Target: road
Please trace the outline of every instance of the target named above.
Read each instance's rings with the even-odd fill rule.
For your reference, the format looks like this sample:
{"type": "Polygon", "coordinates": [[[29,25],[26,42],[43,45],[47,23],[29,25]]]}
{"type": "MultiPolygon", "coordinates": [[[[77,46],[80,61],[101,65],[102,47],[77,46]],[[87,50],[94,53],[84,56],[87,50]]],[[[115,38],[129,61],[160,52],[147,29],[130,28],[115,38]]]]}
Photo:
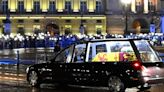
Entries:
{"type": "MultiPolygon", "coordinates": [[[[28,85],[29,84],[23,84],[19,82],[21,81],[14,83],[13,81],[13,85],[11,82],[10,84],[6,84],[3,82],[0,83],[0,92],[109,92],[107,88],[101,87],[90,87],[78,86],[70,85],[67,87],[58,87],[54,85],[50,84],[44,84],[40,87],[42,88],[33,88],[28,85]]],[[[153,85],[151,89],[145,92],[164,92],[164,88],[163,90],[164,85],[162,84],[158,85],[153,85]]],[[[138,89],[134,88],[130,88],[126,89],[126,92],[141,92],[143,91],[138,91],[138,89]]]]}

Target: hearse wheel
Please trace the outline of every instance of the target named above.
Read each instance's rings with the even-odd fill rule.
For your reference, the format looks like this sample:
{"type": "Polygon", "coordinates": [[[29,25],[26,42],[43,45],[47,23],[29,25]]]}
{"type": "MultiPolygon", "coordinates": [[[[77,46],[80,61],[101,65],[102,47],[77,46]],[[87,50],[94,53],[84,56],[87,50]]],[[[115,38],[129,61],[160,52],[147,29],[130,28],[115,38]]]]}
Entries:
{"type": "Polygon", "coordinates": [[[28,77],[29,84],[33,87],[40,87],[39,77],[37,72],[35,71],[30,71],[28,77]]]}
{"type": "Polygon", "coordinates": [[[115,76],[110,76],[108,82],[109,91],[112,92],[125,92],[125,88],[126,89],[124,84],[119,77],[115,76]]]}

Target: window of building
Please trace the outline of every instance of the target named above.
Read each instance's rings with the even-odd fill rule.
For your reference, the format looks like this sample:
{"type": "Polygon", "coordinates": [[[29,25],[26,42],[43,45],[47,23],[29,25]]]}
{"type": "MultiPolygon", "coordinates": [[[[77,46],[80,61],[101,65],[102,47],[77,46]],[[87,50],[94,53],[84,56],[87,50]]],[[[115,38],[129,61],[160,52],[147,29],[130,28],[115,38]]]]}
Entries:
{"type": "Polygon", "coordinates": [[[102,23],[102,20],[96,20],[96,23],[102,23]]]}
{"type": "Polygon", "coordinates": [[[2,11],[3,13],[7,13],[8,11],[8,0],[4,0],[2,2],[2,4],[1,8],[2,6],[2,11]]]}
{"type": "Polygon", "coordinates": [[[96,0],[96,13],[101,13],[102,11],[102,1],[100,0],[96,0]]]}
{"type": "Polygon", "coordinates": [[[36,20],[35,18],[34,23],[39,23],[40,22],[37,18],[36,20]]]}
{"type": "Polygon", "coordinates": [[[71,20],[65,20],[66,23],[71,23],[71,20]]]}
{"type": "Polygon", "coordinates": [[[24,25],[18,25],[17,28],[18,26],[17,33],[21,33],[19,34],[24,35],[25,34],[24,25]]]}
{"type": "Polygon", "coordinates": [[[24,11],[24,1],[23,0],[19,0],[18,3],[18,11],[19,13],[23,13],[24,11]]]}
{"type": "Polygon", "coordinates": [[[65,3],[65,11],[69,13],[70,11],[71,13],[71,1],[70,0],[66,0],[65,3]]]}
{"type": "Polygon", "coordinates": [[[87,1],[85,0],[81,0],[80,3],[80,9],[81,13],[83,13],[87,12],[87,1]]]}
{"type": "Polygon", "coordinates": [[[49,4],[49,11],[50,13],[54,13],[56,10],[56,4],[55,0],[51,0],[49,4]]]}
{"type": "Polygon", "coordinates": [[[144,11],[144,7],[142,2],[140,2],[136,1],[136,9],[137,13],[142,13],[144,11]]]}
{"type": "Polygon", "coordinates": [[[40,13],[40,2],[37,0],[35,0],[34,3],[34,13],[40,13]]]}
{"type": "Polygon", "coordinates": [[[19,18],[18,23],[24,23],[24,20],[20,19],[19,18]]]}
{"type": "Polygon", "coordinates": [[[154,2],[151,1],[153,0],[150,0],[148,3],[148,8],[150,12],[154,12],[155,10],[155,6],[154,2]]]}
{"type": "Polygon", "coordinates": [[[70,30],[71,31],[72,26],[70,25],[66,25],[64,26],[65,30],[70,30]]]}
{"type": "Polygon", "coordinates": [[[85,20],[81,20],[82,23],[86,23],[88,21],[85,20]]]}
{"type": "Polygon", "coordinates": [[[40,33],[40,30],[41,26],[39,25],[33,25],[33,30],[34,34],[36,34],[40,33]]]}

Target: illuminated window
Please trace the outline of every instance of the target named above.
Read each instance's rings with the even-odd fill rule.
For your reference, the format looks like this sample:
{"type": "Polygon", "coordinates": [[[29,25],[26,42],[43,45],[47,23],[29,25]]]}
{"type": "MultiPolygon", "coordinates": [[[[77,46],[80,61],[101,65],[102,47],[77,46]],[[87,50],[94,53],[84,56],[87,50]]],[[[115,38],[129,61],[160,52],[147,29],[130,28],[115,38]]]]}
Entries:
{"type": "Polygon", "coordinates": [[[40,13],[40,2],[37,0],[35,1],[34,2],[34,13],[40,13]]]}
{"type": "Polygon", "coordinates": [[[17,33],[21,33],[19,34],[24,35],[25,34],[24,25],[19,25],[17,26],[18,30],[17,28],[17,33]]]}
{"type": "Polygon", "coordinates": [[[96,30],[97,34],[101,34],[103,27],[102,25],[96,25],[96,30]]]}
{"type": "Polygon", "coordinates": [[[155,10],[155,3],[154,5],[155,1],[153,0],[149,0],[148,4],[148,8],[150,12],[154,12],[155,10]]]}
{"type": "Polygon", "coordinates": [[[102,11],[102,1],[101,0],[97,0],[96,3],[96,13],[101,13],[102,11]]]}
{"type": "Polygon", "coordinates": [[[7,13],[8,11],[8,0],[4,0],[2,2],[2,4],[1,8],[2,6],[2,11],[3,13],[7,13]]]}
{"type": "Polygon", "coordinates": [[[51,13],[55,13],[56,11],[56,4],[55,0],[51,0],[49,4],[49,12],[51,13]]]}
{"type": "Polygon", "coordinates": [[[71,1],[70,0],[66,0],[65,3],[65,11],[69,13],[70,11],[71,13],[71,1]]]}
{"type": "Polygon", "coordinates": [[[81,0],[80,3],[80,7],[81,13],[83,13],[87,12],[87,1],[85,0],[81,0]]]}
{"type": "Polygon", "coordinates": [[[139,1],[136,1],[136,9],[137,13],[143,13],[144,9],[144,7],[143,2],[139,1]]]}
{"type": "Polygon", "coordinates": [[[71,32],[72,26],[70,25],[65,25],[64,27],[65,31],[64,29],[65,33],[66,34],[70,34],[71,32]]]}
{"type": "Polygon", "coordinates": [[[19,13],[23,13],[24,11],[24,1],[23,0],[19,0],[18,3],[18,11],[19,13]]]}
{"type": "Polygon", "coordinates": [[[40,33],[40,30],[41,26],[39,25],[33,25],[33,30],[34,34],[36,34],[40,33]]]}

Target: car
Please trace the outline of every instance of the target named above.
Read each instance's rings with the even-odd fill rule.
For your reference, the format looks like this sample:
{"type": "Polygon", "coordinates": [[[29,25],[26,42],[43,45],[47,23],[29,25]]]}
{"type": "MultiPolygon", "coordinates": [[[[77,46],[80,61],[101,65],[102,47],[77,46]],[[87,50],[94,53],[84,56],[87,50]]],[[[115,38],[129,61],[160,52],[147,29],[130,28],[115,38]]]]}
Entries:
{"type": "Polygon", "coordinates": [[[88,41],[81,41],[74,44],[60,51],[50,60],[45,63],[37,64],[29,66],[26,70],[27,74],[27,80],[31,86],[35,87],[39,87],[43,83],[57,83],[63,85],[69,84],[74,85],[93,86],[104,87],[108,87],[111,92],[125,92],[126,88],[137,87],[140,89],[144,89],[150,88],[151,84],[158,83],[164,83],[164,64],[149,42],[150,41],[138,39],[124,39],[114,38],[112,39],[100,39],[88,41]]]}

